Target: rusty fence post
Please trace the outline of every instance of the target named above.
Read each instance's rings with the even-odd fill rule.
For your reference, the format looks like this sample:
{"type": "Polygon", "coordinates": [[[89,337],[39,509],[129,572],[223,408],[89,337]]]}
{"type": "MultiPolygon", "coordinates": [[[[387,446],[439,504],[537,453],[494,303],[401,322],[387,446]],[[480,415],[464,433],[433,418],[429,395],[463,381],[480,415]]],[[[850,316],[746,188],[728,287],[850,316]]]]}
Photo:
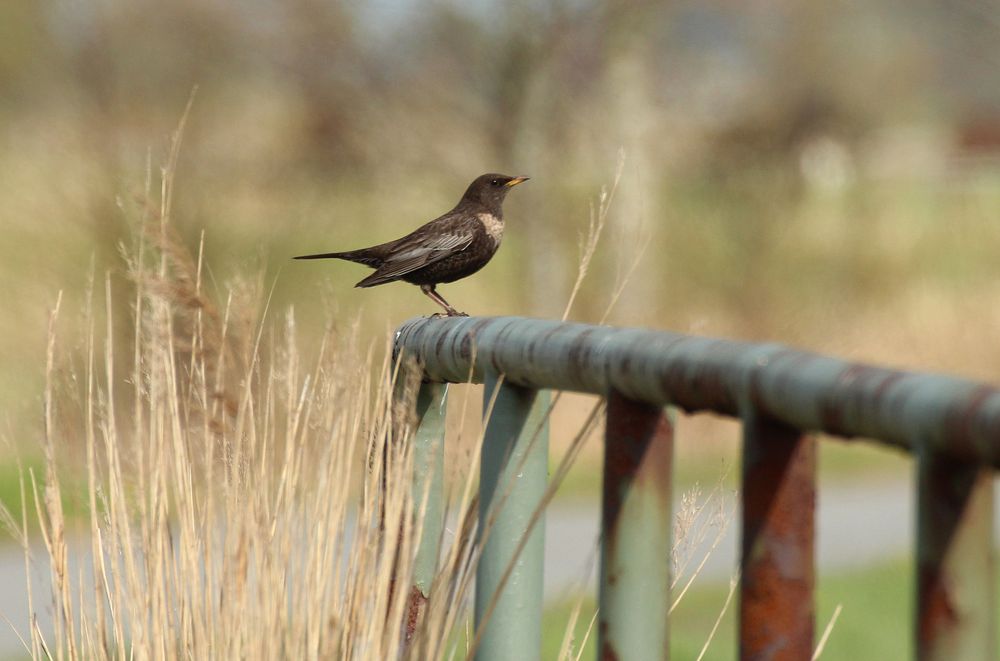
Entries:
{"type": "Polygon", "coordinates": [[[496,395],[486,429],[481,456],[479,519],[479,539],[482,546],[477,570],[475,596],[475,626],[479,642],[476,652],[476,661],[529,661],[540,658],[544,556],[544,516],[536,522],[519,557],[514,557],[546,489],[548,453],[548,392],[523,388],[506,383],[499,384],[497,375],[489,374],[485,380],[484,411],[496,395]],[[504,576],[512,562],[513,570],[502,586],[504,576]]]}
{"type": "Polygon", "coordinates": [[[742,528],[740,614],[740,659],[769,661],[810,659],[813,653],[814,615],[815,468],[816,460],[815,439],[799,431],[768,419],[751,410],[744,417],[744,436],[742,482],[742,528]]]}
{"type": "Polygon", "coordinates": [[[993,555],[993,470],[972,464],[927,453],[918,457],[917,480],[917,591],[915,620],[916,658],[922,661],[969,661],[996,658],[995,569],[993,555]]]}
{"type": "Polygon", "coordinates": [[[603,660],[669,659],[668,613],[670,608],[671,544],[671,479],[673,444],[673,425],[664,408],[634,401],[613,390],[608,397],[603,477],[602,516],[602,547],[599,594],[598,656],[603,660]]]}

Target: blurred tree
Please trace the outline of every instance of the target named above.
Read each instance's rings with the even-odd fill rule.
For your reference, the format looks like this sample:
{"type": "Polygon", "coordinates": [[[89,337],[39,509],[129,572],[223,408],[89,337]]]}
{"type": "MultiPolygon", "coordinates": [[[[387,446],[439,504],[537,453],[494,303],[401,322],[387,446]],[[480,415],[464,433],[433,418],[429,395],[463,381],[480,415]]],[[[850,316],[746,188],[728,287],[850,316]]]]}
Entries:
{"type": "MultiPolygon", "coordinates": [[[[303,128],[310,163],[324,168],[338,170],[354,170],[372,166],[364,159],[367,151],[362,142],[367,136],[359,134],[357,117],[373,99],[372,89],[376,84],[376,68],[382,63],[374,55],[361,52],[358,34],[358,19],[354,4],[316,0],[295,0],[285,5],[285,44],[290,47],[287,70],[303,103],[303,128]]],[[[278,62],[283,62],[285,58],[275,53],[278,62]]]]}

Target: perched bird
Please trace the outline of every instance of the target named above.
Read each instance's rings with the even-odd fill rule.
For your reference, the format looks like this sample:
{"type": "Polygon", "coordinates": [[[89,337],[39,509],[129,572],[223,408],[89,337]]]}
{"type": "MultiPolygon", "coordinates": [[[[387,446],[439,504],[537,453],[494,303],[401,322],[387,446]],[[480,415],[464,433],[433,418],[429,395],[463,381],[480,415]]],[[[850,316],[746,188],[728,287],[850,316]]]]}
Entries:
{"type": "Polygon", "coordinates": [[[455,281],[475,273],[488,263],[499,247],[504,229],[502,202],[511,188],[525,181],[529,177],[494,174],[484,174],[473,181],[453,209],[399,239],[367,248],[349,251],[298,256],[294,259],[314,259],[335,258],[359,263],[375,269],[374,273],[357,283],[355,287],[370,287],[400,280],[419,286],[422,292],[444,308],[448,316],[462,316],[436,290],[436,285],[455,281]]]}

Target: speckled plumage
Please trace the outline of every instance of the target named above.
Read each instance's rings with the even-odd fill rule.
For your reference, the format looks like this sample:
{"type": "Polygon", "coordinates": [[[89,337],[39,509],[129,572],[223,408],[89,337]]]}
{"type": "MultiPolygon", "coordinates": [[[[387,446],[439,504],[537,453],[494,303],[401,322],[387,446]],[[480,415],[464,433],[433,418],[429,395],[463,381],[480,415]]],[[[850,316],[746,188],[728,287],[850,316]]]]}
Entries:
{"type": "Polygon", "coordinates": [[[420,286],[423,292],[443,307],[450,316],[460,314],[435,291],[436,284],[452,282],[475,273],[488,263],[499,247],[504,229],[502,203],[510,189],[528,178],[486,173],[473,181],[453,209],[402,238],[367,248],[351,251],[298,256],[294,259],[311,259],[332,258],[348,260],[374,268],[374,272],[356,284],[357,287],[369,287],[400,280],[420,286]]]}

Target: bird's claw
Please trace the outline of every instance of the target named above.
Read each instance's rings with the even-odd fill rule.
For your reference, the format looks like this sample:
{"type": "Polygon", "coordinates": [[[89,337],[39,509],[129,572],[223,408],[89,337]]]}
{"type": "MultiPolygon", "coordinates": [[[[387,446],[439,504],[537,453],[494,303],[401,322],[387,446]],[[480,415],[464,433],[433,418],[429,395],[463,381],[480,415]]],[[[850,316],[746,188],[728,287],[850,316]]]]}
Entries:
{"type": "Polygon", "coordinates": [[[457,310],[452,309],[446,312],[439,312],[431,314],[428,318],[434,319],[438,318],[459,317],[470,317],[467,313],[457,311],[457,310]]]}

